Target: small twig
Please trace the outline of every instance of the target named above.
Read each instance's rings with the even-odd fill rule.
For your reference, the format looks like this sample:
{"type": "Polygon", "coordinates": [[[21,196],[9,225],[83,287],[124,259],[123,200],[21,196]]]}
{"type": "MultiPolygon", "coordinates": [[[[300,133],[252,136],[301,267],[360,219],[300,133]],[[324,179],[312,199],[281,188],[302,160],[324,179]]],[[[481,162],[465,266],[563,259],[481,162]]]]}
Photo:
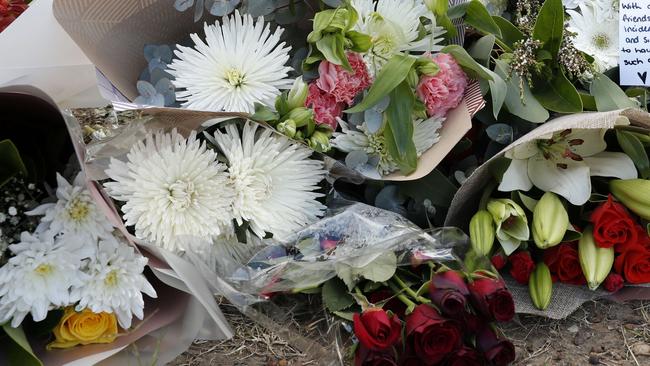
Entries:
{"type": "Polygon", "coordinates": [[[625,329],[622,325],[621,327],[621,331],[623,336],[624,342],[624,344],[628,350],[630,354],[631,354],[634,361],[637,366],[640,366],[638,361],[635,355],[627,341],[627,339],[625,333],[625,329]]]}

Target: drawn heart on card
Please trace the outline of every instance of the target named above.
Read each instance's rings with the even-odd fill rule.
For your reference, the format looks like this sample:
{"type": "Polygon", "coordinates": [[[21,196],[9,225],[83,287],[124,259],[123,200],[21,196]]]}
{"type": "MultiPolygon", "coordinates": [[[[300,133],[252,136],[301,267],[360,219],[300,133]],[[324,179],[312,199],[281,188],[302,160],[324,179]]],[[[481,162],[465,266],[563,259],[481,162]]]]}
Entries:
{"type": "Polygon", "coordinates": [[[638,75],[644,84],[646,83],[647,73],[647,71],[642,72],[644,73],[638,72],[637,73],[638,75]]]}

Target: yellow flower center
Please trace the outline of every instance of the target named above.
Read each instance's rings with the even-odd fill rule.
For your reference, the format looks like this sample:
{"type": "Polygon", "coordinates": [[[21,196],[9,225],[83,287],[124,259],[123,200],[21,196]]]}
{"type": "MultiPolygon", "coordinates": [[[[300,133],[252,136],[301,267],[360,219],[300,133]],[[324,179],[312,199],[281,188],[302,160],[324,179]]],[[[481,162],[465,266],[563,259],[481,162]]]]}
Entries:
{"type": "Polygon", "coordinates": [[[117,272],[116,270],[112,270],[106,277],[104,281],[105,285],[113,287],[118,285],[118,277],[117,272]]]}
{"type": "Polygon", "coordinates": [[[608,35],[604,33],[597,33],[597,34],[593,36],[592,41],[595,46],[600,49],[605,49],[609,46],[610,42],[610,39],[608,35]]]}
{"type": "Polygon", "coordinates": [[[68,205],[68,209],[67,212],[70,219],[74,221],[79,222],[85,220],[89,213],[89,206],[87,202],[85,202],[78,198],[74,198],[68,205]]]}
{"type": "Polygon", "coordinates": [[[230,69],[225,72],[226,79],[230,84],[231,85],[235,87],[239,87],[244,84],[245,78],[245,76],[240,70],[233,68],[230,69]]]}
{"type": "Polygon", "coordinates": [[[51,265],[47,264],[40,264],[35,270],[36,273],[42,276],[44,276],[49,275],[52,271],[53,269],[51,265]]]}

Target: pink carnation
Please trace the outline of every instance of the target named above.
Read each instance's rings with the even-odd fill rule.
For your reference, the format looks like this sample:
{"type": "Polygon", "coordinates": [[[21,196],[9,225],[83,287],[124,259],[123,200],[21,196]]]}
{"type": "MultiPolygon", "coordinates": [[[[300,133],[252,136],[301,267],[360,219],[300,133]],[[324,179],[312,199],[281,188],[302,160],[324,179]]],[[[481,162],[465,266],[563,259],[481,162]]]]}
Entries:
{"type": "Polygon", "coordinates": [[[344,109],[344,104],[338,102],[334,96],[320,89],[314,82],[309,85],[309,92],[306,101],[305,106],[314,110],[314,118],[317,124],[325,124],[330,126],[334,130],[336,130],[338,124],[337,123],[336,117],[341,117],[344,109]]]}
{"type": "Polygon", "coordinates": [[[468,78],[452,56],[444,53],[439,53],[431,58],[439,65],[439,72],[433,76],[422,76],[416,90],[419,98],[425,103],[427,110],[429,116],[444,117],[449,110],[458,106],[464,96],[464,92],[468,84],[468,78]]]}
{"type": "Polygon", "coordinates": [[[370,85],[372,80],[369,74],[365,63],[360,54],[350,52],[346,54],[353,71],[352,73],[347,71],[340,66],[332,63],[326,60],[322,61],[319,66],[319,78],[316,82],[319,88],[334,96],[337,102],[344,102],[348,105],[352,104],[354,99],[359,93],[370,85]]]}

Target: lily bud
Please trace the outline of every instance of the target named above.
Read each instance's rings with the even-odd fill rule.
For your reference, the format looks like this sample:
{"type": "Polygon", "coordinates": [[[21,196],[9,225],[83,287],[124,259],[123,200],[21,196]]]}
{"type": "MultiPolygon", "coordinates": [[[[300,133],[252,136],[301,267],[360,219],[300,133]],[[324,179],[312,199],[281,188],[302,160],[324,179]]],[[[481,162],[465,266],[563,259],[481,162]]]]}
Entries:
{"type": "Polygon", "coordinates": [[[496,231],[496,236],[505,251],[506,255],[510,255],[514,250],[518,248],[521,242],[529,239],[530,233],[526,216],[524,211],[520,206],[510,199],[492,199],[487,203],[487,208],[497,226],[496,231]]]}
{"type": "Polygon", "coordinates": [[[287,103],[290,110],[301,107],[304,107],[308,94],[308,85],[304,82],[302,77],[297,77],[294,82],[291,89],[289,90],[287,103]]]}
{"type": "Polygon", "coordinates": [[[641,217],[646,220],[650,220],[650,180],[640,179],[632,179],[628,180],[611,180],[609,186],[611,193],[629,209],[641,217]]]}
{"type": "Polygon", "coordinates": [[[587,227],[583,232],[578,245],[578,251],[581,267],[587,281],[588,285],[591,290],[595,290],[606,278],[610,272],[614,261],[614,247],[602,248],[597,246],[593,236],[592,227],[587,227]]]}
{"type": "Polygon", "coordinates": [[[470,239],[472,247],[478,255],[489,256],[492,249],[495,237],[495,231],[494,222],[491,214],[485,210],[480,210],[471,219],[469,227],[470,239]]]}
{"type": "Polygon", "coordinates": [[[293,120],[296,127],[302,127],[306,125],[313,117],[313,112],[311,109],[304,107],[300,107],[293,109],[282,118],[293,120]]]}
{"type": "Polygon", "coordinates": [[[432,76],[436,75],[440,69],[437,63],[436,63],[429,57],[424,56],[418,58],[416,62],[416,68],[418,72],[423,75],[432,76]]]}
{"type": "Polygon", "coordinates": [[[435,13],[436,1],[437,0],[424,0],[424,2],[426,6],[431,12],[435,13]]]}
{"type": "Polygon", "coordinates": [[[533,305],[540,310],[545,310],[550,303],[553,285],[550,271],[546,264],[542,262],[537,264],[529,279],[529,292],[533,305]]]}
{"type": "Polygon", "coordinates": [[[288,119],[284,121],[279,123],[276,127],[277,131],[291,138],[295,137],[296,131],[296,124],[293,119],[288,119]]]}
{"type": "Polygon", "coordinates": [[[329,133],[318,130],[316,130],[311,136],[308,141],[309,147],[318,152],[325,152],[329,151],[331,147],[329,139],[330,137],[329,133]]]}
{"type": "Polygon", "coordinates": [[[419,78],[417,73],[415,69],[413,68],[411,68],[406,77],[408,83],[411,88],[416,88],[419,82],[419,78]]]}
{"type": "Polygon", "coordinates": [[[534,209],[532,231],[534,241],[539,248],[544,249],[557,245],[561,242],[570,224],[568,214],[564,206],[556,194],[547,191],[538,202],[534,209]]]}

